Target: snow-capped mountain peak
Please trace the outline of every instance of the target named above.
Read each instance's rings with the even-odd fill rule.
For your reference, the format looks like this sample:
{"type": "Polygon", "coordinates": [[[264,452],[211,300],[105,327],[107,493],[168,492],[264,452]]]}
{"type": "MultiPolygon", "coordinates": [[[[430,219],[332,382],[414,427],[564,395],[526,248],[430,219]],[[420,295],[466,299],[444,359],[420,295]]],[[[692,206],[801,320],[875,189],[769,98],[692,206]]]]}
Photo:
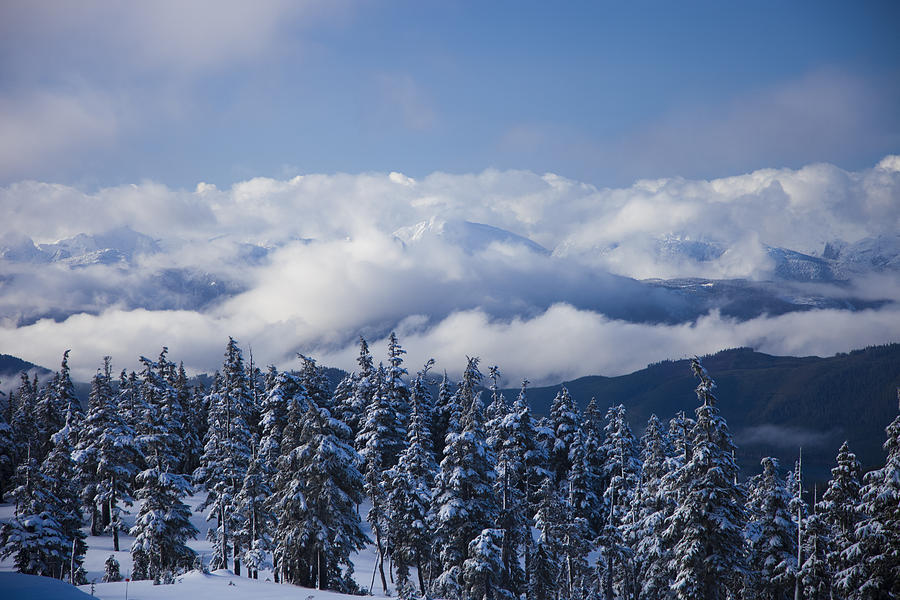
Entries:
{"type": "Polygon", "coordinates": [[[447,220],[432,216],[431,218],[414,225],[400,228],[392,234],[406,245],[413,245],[431,238],[437,238],[460,248],[467,253],[472,254],[483,250],[493,243],[498,243],[523,246],[536,253],[547,255],[549,251],[542,246],[527,238],[500,228],[485,224],[461,220],[447,220]]]}

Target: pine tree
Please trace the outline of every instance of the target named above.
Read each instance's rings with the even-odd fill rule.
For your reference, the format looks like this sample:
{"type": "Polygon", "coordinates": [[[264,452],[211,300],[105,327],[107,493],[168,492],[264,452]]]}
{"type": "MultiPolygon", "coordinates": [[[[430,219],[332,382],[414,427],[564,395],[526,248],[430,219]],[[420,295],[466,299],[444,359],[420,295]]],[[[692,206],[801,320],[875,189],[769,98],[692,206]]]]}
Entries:
{"type": "Polygon", "coordinates": [[[697,420],[691,431],[689,459],[677,470],[674,480],[679,492],[679,503],[673,515],[667,520],[666,536],[673,544],[674,589],[681,600],[717,600],[737,596],[745,570],[742,547],[742,531],[745,523],[744,500],[745,493],[736,480],[738,469],[733,459],[734,446],[725,420],[720,416],[713,391],[716,386],[696,357],[691,363],[692,370],[699,381],[696,392],[701,404],[696,410],[697,420]]]}
{"type": "Polygon", "coordinates": [[[271,366],[270,375],[271,383],[262,404],[260,421],[261,437],[258,452],[270,470],[274,472],[276,463],[281,453],[281,446],[283,433],[287,420],[288,409],[291,403],[297,401],[305,408],[306,397],[305,390],[297,377],[287,372],[278,372],[271,366]]]}
{"type": "Polygon", "coordinates": [[[548,449],[550,456],[551,469],[554,473],[557,482],[565,481],[572,463],[569,454],[578,429],[580,420],[577,408],[567,389],[563,386],[554,399],[551,407],[549,420],[552,431],[552,443],[548,449]]]}
{"type": "MultiPolygon", "coordinates": [[[[0,415],[0,502],[2,502],[6,492],[11,485],[15,471],[16,455],[16,450],[13,431],[7,418],[7,411],[3,411],[3,415],[0,415]]],[[[10,406],[13,401],[12,394],[9,399],[10,406]]],[[[0,390],[0,398],[4,395],[0,390]]]]}
{"type": "MultiPolygon", "coordinates": [[[[550,575],[557,589],[561,588],[562,564],[564,553],[567,512],[565,501],[554,484],[550,477],[543,482],[538,494],[537,510],[534,516],[534,526],[539,533],[538,547],[544,555],[539,559],[545,563],[540,568],[550,575]]],[[[535,578],[535,573],[531,572],[531,579],[535,578]]],[[[531,593],[537,593],[534,589],[531,593]]]]}
{"type": "Polygon", "coordinates": [[[446,371],[444,371],[434,408],[432,424],[432,442],[435,461],[438,465],[443,458],[443,453],[451,415],[451,406],[454,401],[452,387],[447,375],[446,371]]]}
{"type": "Polygon", "coordinates": [[[59,386],[60,375],[57,371],[52,378],[43,385],[37,395],[35,406],[35,410],[37,429],[37,458],[40,462],[49,452],[52,446],[51,436],[63,427],[66,411],[66,406],[64,400],[59,394],[60,384],[59,386]]]}
{"type": "Polygon", "coordinates": [[[106,583],[114,582],[118,582],[122,580],[122,576],[120,570],[121,567],[119,562],[112,553],[105,562],[105,573],[102,581],[106,583]]]}
{"type": "MultiPolygon", "coordinates": [[[[20,376],[21,381],[16,393],[17,405],[11,422],[14,444],[17,451],[15,463],[17,468],[29,458],[36,459],[39,454],[39,434],[38,413],[36,405],[39,391],[37,378],[30,380],[27,374],[23,372],[20,376]]],[[[17,485],[21,483],[16,477],[17,485]]]]}
{"type": "Polygon", "coordinates": [[[496,506],[492,486],[495,475],[491,465],[494,461],[486,442],[480,396],[478,389],[482,376],[478,368],[478,357],[469,358],[465,373],[454,398],[442,462],[436,478],[430,517],[438,545],[441,549],[440,558],[442,572],[436,583],[436,592],[458,596],[462,588],[463,565],[471,542],[485,529],[489,528],[496,518],[496,506]]]}
{"type": "Polygon", "coordinates": [[[18,572],[67,579],[74,584],[83,583],[78,576],[86,548],[82,530],[79,490],[75,478],[75,465],[71,457],[73,449],[71,443],[74,436],[71,430],[78,420],[69,411],[63,427],[51,437],[51,451],[38,469],[35,460],[29,457],[25,464],[24,481],[15,491],[18,512],[12,521],[3,525],[0,535],[0,559],[15,554],[14,563],[18,572]]]}
{"type": "Polygon", "coordinates": [[[637,512],[635,524],[629,528],[626,535],[629,539],[629,545],[634,548],[637,567],[637,575],[642,596],[648,598],[670,598],[674,595],[669,586],[674,578],[670,569],[671,549],[664,538],[665,522],[673,513],[677,501],[666,483],[675,468],[674,451],[667,433],[656,415],[651,415],[641,441],[642,470],[636,498],[637,512]]]}
{"type": "Polygon", "coordinates": [[[273,523],[273,517],[266,503],[273,492],[271,482],[274,471],[266,462],[265,458],[259,451],[258,445],[254,445],[254,452],[240,490],[235,499],[236,509],[241,518],[235,536],[245,541],[243,558],[247,568],[248,577],[258,578],[258,570],[270,568],[269,554],[271,549],[271,531],[273,523]]]}
{"type": "Polygon", "coordinates": [[[199,531],[190,523],[191,511],[182,499],[193,491],[184,475],[167,472],[159,454],[149,457],[149,467],[137,475],[136,482],[140,487],[136,495],[141,504],[130,534],[135,537],[131,550],[134,563],[133,579],[151,579],[158,581],[168,575],[190,569],[194,563],[195,553],[186,544],[187,539],[194,539],[199,531]]]}
{"type": "MultiPolygon", "coordinates": [[[[110,395],[104,420],[106,424],[100,438],[97,455],[97,471],[98,485],[95,500],[101,507],[102,522],[106,530],[112,533],[115,551],[119,551],[119,531],[125,530],[121,505],[129,506],[133,505],[133,480],[138,470],[139,454],[134,431],[127,422],[120,408],[110,395]]],[[[106,375],[107,384],[110,378],[106,375]]]]}
{"type": "Polygon", "coordinates": [[[481,531],[476,538],[469,543],[468,550],[468,556],[463,565],[463,579],[465,583],[465,593],[467,598],[487,600],[511,599],[515,597],[512,592],[503,587],[500,575],[503,570],[502,560],[503,530],[487,528],[481,531]]]}
{"type": "Polygon", "coordinates": [[[601,486],[601,474],[596,471],[587,447],[583,430],[579,430],[574,440],[570,454],[572,466],[569,472],[567,484],[570,505],[573,511],[573,517],[584,519],[588,529],[588,534],[592,540],[599,534],[598,524],[604,520],[604,501],[600,494],[601,486]]]}
{"type": "Polygon", "coordinates": [[[298,357],[301,361],[301,367],[298,374],[298,379],[304,388],[306,396],[318,406],[321,408],[327,408],[330,412],[333,408],[331,403],[332,395],[329,389],[328,381],[323,368],[318,366],[316,360],[310,357],[298,353],[298,357]]]}
{"type": "Polygon", "coordinates": [[[173,413],[180,412],[183,463],[179,471],[185,473],[192,473],[198,466],[203,449],[202,436],[204,427],[200,423],[206,420],[202,405],[198,400],[199,396],[195,394],[194,388],[190,385],[182,362],[178,367],[173,385],[175,393],[173,413]]]}
{"type": "Polygon", "coordinates": [[[299,467],[297,448],[302,444],[302,431],[304,416],[308,407],[308,400],[302,387],[298,381],[298,386],[289,397],[287,407],[287,417],[280,443],[280,452],[275,473],[274,492],[270,500],[270,506],[275,518],[276,525],[273,537],[273,564],[276,580],[298,583],[309,580],[308,565],[304,576],[305,559],[299,541],[302,514],[305,509],[305,498],[302,487],[303,482],[297,474],[299,467]]]}
{"type": "Polygon", "coordinates": [[[832,580],[833,574],[829,566],[828,557],[828,552],[831,542],[829,529],[814,503],[813,507],[814,511],[805,520],[803,526],[804,532],[802,552],[803,562],[799,574],[803,598],[807,600],[826,600],[832,597],[832,580]]]}
{"type": "MultiPolygon", "coordinates": [[[[341,574],[341,568],[351,568],[349,554],[364,547],[368,540],[362,531],[355,507],[362,499],[363,478],[358,469],[361,459],[350,444],[350,430],[344,423],[332,417],[327,409],[318,407],[310,398],[307,409],[300,420],[296,446],[282,456],[279,467],[290,474],[281,479],[282,489],[277,501],[279,527],[276,551],[279,555],[279,565],[285,580],[307,586],[341,591],[345,579],[341,574]]],[[[296,432],[284,436],[291,442],[296,432]]]]}
{"type": "Polygon", "coordinates": [[[136,372],[133,371],[129,374],[123,369],[120,374],[117,393],[117,404],[127,424],[138,434],[139,430],[138,425],[141,421],[144,409],[140,401],[140,386],[138,381],[136,372]]]}
{"type": "Polygon", "coordinates": [[[499,505],[497,527],[503,531],[502,559],[503,569],[502,587],[516,594],[523,592],[527,583],[527,577],[520,565],[520,556],[524,551],[527,564],[531,549],[530,526],[533,513],[529,503],[529,494],[536,496],[540,484],[549,474],[545,469],[546,455],[539,453],[524,390],[526,385],[523,381],[523,389],[511,408],[501,417],[497,417],[492,435],[495,439],[494,448],[497,457],[496,466],[495,494],[499,505]],[[529,490],[529,483],[535,489],[529,490]]]}
{"type": "Polygon", "coordinates": [[[393,447],[386,455],[387,460],[385,467],[392,467],[396,462],[405,445],[408,422],[410,392],[403,378],[409,373],[402,365],[403,361],[403,356],[406,352],[400,345],[396,334],[392,332],[389,337],[388,356],[388,366],[385,372],[385,381],[384,392],[393,408],[397,422],[396,426],[397,432],[392,440],[393,447]]]}
{"type": "Polygon", "coordinates": [[[833,584],[836,589],[846,597],[853,592],[852,583],[849,579],[850,562],[845,559],[845,555],[854,543],[857,524],[861,520],[860,499],[860,465],[854,453],[850,451],[848,443],[844,441],[836,458],[836,466],[831,470],[832,476],[817,508],[829,533],[827,546],[825,550],[829,570],[835,578],[833,584]]]}
{"type": "Polygon", "coordinates": [[[886,428],[887,438],[883,446],[887,453],[885,465],[866,474],[860,493],[863,516],[857,524],[855,532],[855,543],[843,553],[850,564],[849,573],[841,573],[845,589],[853,589],[852,598],[868,599],[883,598],[900,598],[900,414],[886,428]]]}
{"type": "Polygon", "coordinates": [[[375,537],[377,554],[376,558],[383,590],[387,594],[387,579],[384,573],[383,565],[388,551],[387,543],[390,538],[385,474],[388,468],[391,453],[397,449],[396,439],[401,431],[399,419],[387,393],[383,366],[380,364],[378,371],[379,388],[374,393],[367,411],[366,419],[356,439],[356,447],[360,449],[365,483],[364,490],[372,505],[366,516],[375,537]]]}
{"type": "Polygon", "coordinates": [[[360,351],[357,361],[359,370],[351,374],[347,383],[350,387],[347,395],[341,394],[342,402],[334,406],[340,411],[339,417],[350,427],[352,436],[356,439],[365,420],[367,409],[371,402],[373,393],[378,389],[377,375],[372,357],[365,339],[360,336],[360,351]]]}
{"type": "Polygon", "coordinates": [[[424,382],[433,360],[430,360],[413,382],[411,399],[412,409],[408,435],[408,445],[401,455],[397,465],[391,469],[388,478],[392,483],[388,492],[387,502],[391,523],[389,543],[393,553],[393,560],[397,573],[397,586],[399,590],[408,582],[410,566],[416,566],[420,593],[425,593],[426,589],[424,578],[425,565],[430,561],[431,533],[427,526],[427,516],[431,501],[431,488],[437,468],[431,453],[431,439],[428,427],[429,414],[428,392],[424,382]]]}
{"type": "Polygon", "coordinates": [[[240,565],[241,549],[245,540],[234,533],[240,528],[241,516],[237,506],[237,497],[247,473],[252,455],[252,438],[251,429],[254,418],[254,412],[241,351],[233,337],[229,339],[226,349],[222,375],[209,398],[209,427],[200,466],[194,473],[194,481],[203,485],[208,492],[206,500],[199,506],[199,510],[207,509],[207,520],[216,519],[217,527],[210,529],[208,534],[213,541],[215,551],[210,564],[211,568],[227,568],[229,552],[234,557],[234,573],[240,576],[240,565]]]}
{"type": "MultiPolygon", "coordinates": [[[[581,429],[581,444],[585,459],[584,469],[589,473],[589,477],[594,481],[594,490],[601,502],[603,493],[610,483],[604,473],[604,466],[606,461],[604,441],[605,433],[605,421],[595,398],[592,397],[583,414],[581,429]]],[[[591,535],[595,538],[599,533],[605,518],[602,508],[600,514],[587,517],[591,535]]]]}
{"type": "Polygon", "coordinates": [[[637,441],[626,419],[626,413],[623,405],[617,405],[607,410],[604,442],[600,452],[605,458],[602,473],[608,485],[604,493],[604,503],[607,510],[607,521],[600,536],[606,541],[605,552],[612,560],[608,560],[606,565],[608,581],[605,586],[608,594],[610,586],[621,596],[634,594],[637,586],[634,559],[634,549],[624,535],[625,530],[635,525],[636,516],[632,511],[640,477],[641,466],[637,441]]]}
{"type": "Polygon", "coordinates": [[[526,596],[530,600],[552,600],[557,597],[559,569],[559,565],[550,554],[543,543],[538,542],[530,564],[527,569],[530,574],[526,596]]]}
{"type": "Polygon", "coordinates": [[[672,443],[676,459],[679,461],[682,466],[687,464],[691,458],[692,448],[691,434],[696,424],[695,419],[688,418],[683,411],[679,411],[674,418],[669,421],[669,438],[672,443]]]}
{"type": "Polygon", "coordinates": [[[745,586],[745,598],[767,600],[786,600],[793,595],[797,567],[794,528],[790,511],[791,494],[777,472],[777,460],[766,456],[761,462],[763,473],[750,479],[747,504],[749,519],[745,532],[747,543],[747,574],[745,586]]]}
{"type": "Polygon", "coordinates": [[[91,508],[91,521],[92,535],[98,535],[100,528],[113,532],[114,550],[119,550],[118,532],[123,529],[120,503],[130,506],[133,501],[132,481],[137,471],[138,453],[133,429],[127,424],[115,400],[111,385],[111,373],[109,357],[105,357],[103,370],[97,373],[92,380],[89,411],[84,422],[84,434],[73,457],[80,468],[83,503],[91,508]]]}
{"type": "Polygon", "coordinates": [[[498,453],[499,439],[498,435],[501,424],[504,418],[510,409],[503,394],[499,389],[499,381],[501,376],[499,367],[492,365],[489,369],[489,376],[491,380],[490,390],[491,392],[491,401],[485,411],[485,425],[488,436],[488,443],[492,451],[496,454],[498,453]]]}

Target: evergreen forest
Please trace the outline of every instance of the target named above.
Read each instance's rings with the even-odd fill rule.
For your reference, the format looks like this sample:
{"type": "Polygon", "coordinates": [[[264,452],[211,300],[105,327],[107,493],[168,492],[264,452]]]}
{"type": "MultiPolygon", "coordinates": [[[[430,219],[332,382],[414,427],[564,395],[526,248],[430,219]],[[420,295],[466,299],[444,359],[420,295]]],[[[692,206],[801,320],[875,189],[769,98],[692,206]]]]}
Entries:
{"type": "MultiPolygon", "coordinates": [[[[514,395],[502,389],[500,369],[468,357],[457,382],[435,372],[433,360],[412,368],[396,335],[391,334],[384,360],[377,360],[361,337],[356,369],[333,387],[315,359],[300,354],[294,369],[259,368],[230,337],[221,368],[204,387],[163,349],[157,358],[140,357],[140,370],[116,373],[108,356],[92,379],[86,408],[78,401],[65,352],[59,370],[43,382],[22,373],[19,385],[0,406],[0,499],[15,504],[14,517],[0,527],[0,558],[11,560],[17,571],[85,584],[86,533],[110,536],[117,551],[122,533],[132,538],[133,578],[165,583],[191,569],[231,569],[236,575],[358,595],[374,589],[404,598],[570,600],[820,600],[900,598],[900,414],[885,430],[883,463],[865,473],[848,442],[838,448],[827,486],[811,486],[801,463],[781,464],[775,457],[764,457],[752,477],[742,480],[736,461],[736,445],[720,407],[716,383],[699,357],[689,361],[697,398],[694,412],[650,416],[637,436],[623,405],[603,406],[592,398],[582,411],[565,386],[558,390],[545,417],[532,414],[527,379],[514,395]],[[353,575],[355,554],[370,545],[378,556],[370,587],[361,586],[353,575]],[[187,543],[200,534],[189,518],[198,511],[208,520],[212,553],[200,557],[187,543]]],[[[121,578],[120,566],[111,556],[106,568],[109,582],[121,578]]]]}

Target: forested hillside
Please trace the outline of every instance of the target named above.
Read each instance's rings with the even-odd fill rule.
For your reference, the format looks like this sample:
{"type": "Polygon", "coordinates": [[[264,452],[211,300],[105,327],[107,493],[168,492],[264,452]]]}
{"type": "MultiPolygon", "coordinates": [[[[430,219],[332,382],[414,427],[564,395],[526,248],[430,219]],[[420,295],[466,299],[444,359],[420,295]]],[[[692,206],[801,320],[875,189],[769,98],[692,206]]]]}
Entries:
{"type": "MultiPolygon", "coordinates": [[[[784,465],[794,462],[802,445],[805,465],[810,475],[820,481],[827,481],[835,452],[844,440],[851,442],[865,470],[883,462],[882,432],[897,412],[897,389],[900,385],[900,343],[843,353],[830,357],[783,357],[766,355],[747,348],[728,350],[704,358],[704,364],[715,374],[721,405],[739,445],[737,459],[743,471],[748,474],[757,468],[761,457],[771,455],[781,458],[784,465]]],[[[594,397],[601,407],[623,403],[628,410],[632,424],[639,429],[651,414],[668,415],[692,409],[694,381],[690,374],[688,360],[658,362],[632,374],[618,377],[589,376],[563,383],[582,408],[594,397]]],[[[529,388],[529,397],[536,414],[547,414],[560,385],[529,388]]],[[[504,390],[509,396],[514,390],[504,390]]]]}

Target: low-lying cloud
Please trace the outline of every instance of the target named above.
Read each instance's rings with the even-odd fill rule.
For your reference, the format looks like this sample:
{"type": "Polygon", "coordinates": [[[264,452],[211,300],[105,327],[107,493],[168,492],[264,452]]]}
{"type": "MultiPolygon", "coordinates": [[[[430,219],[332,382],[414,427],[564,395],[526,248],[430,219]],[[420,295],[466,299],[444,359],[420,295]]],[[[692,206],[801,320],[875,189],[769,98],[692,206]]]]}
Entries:
{"type": "MultiPolygon", "coordinates": [[[[25,181],[0,189],[0,206],[7,217],[0,226],[0,251],[7,240],[49,243],[81,233],[98,234],[121,226],[156,238],[154,249],[114,264],[29,263],[0,257],[0,350],[48,366],[56,365],[62,349],[73,348],[72,361],[83,378],[94,371],[105,353],[129,369],[140,355],[154,355],[163,344],[195,371],[216,369],[229,334],[253,349],[256,360],[289,368],[297,350],[319,356],[323,362],[351,369],[358,335],[367,335],[377,347],[389,331],[396,328],[414,366],[433,355],[450,372],[461,368],[468,354],[502,366],[507,376],[549,382],[591,373],[614,375],[643,367],[650,362],[744,345],[775,354],[826,354],[900,339],[900,311],[891,301],[859,312],[829,309],[735,319],[716,312],[700,313],[682,289],[649,286],[634,279],[687,277],[773,279],[775,266],[770,247],[784,247],[821,257],[827,241],[853,242],[900,231],[900,157],[889,156],[872,168],[852,173],[824,163],[796,169],[771,169],[710,181],[667,179],[638,181],[629,188],[603,189],[550,174],[492,170],[466,175],[435,173],[418,181],[400,174],[310,175],[284,180],[256,178],[222,190],[204,183],[191,192],[148,182],[86,192],[67,186],[25,181]]],[[[896,271],[872,269],[853,283],[791,290],[837,299],[892,300],[898,287],[896,271]]]]}

